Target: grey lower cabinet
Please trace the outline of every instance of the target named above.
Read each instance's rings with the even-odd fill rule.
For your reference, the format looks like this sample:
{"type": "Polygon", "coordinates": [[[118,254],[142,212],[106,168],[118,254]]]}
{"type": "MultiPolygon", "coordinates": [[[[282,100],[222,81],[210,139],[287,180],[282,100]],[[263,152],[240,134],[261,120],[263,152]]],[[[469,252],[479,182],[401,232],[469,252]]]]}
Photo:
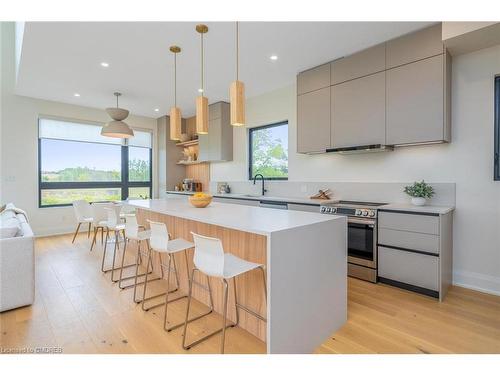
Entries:
{"type": "Polygon", "coordinates": [[[437,214],[414,212],[401,212],[380,209],[379,213],[378,228],[378,281],[434,297],[443,300],[448,288],[452,281],[452,229],[453,213],[437,214]]]}
{"type": "Polygon", "coordinates": [[[223,102],[217,102],[209,106],[209,121],[208,134],[203,134],[199,135],[199,155],[198,160],[203,161],[215,162],[220,161],[231,161],[233,158],[233,128],[230,124],[230,108],[229,103],[223,102]]]}
{"type": "Polygon", "coordinates": [[[302,153],[318,153],[323,152],[330,147],[330,133],[331,129],[330,112],[330,86],[324,88],[297,96],[297,152],[302,153]]]}
{"type": "Polygon", "coordinates": [[[447,60],[449,57],[446,53],[388,70],[386,74],[386,98],[387,102],[386,117],[387,145],[396,145],[449,141],[451,137],[450,124],[446,103],[449,99],[449,93],[446,89],[448,84],[447,60]]]}
{"type": "Polygon", "coordinates": [[[367,76],[342,83],[331,87],[331,147],[336,148],[371,145],[379,144],[384,145],[386,142],[386,128],[385,71],[367,76]]]}
{"type": "Polygon", "coordinates": [[[319,213],[320,209],[319,205],[306,204],[292,203],[288,203],[288,210],[301,211],[306,212],[310,212],[319,213]]]}
{"type": "Polygon", "coordinates": [[[236,198],[213,197],[213,201],[216,202],[226,203],[244,205],[250,206],[254,206],[258,207],[259,205],[259,200],[240,199],[236,198]]]}

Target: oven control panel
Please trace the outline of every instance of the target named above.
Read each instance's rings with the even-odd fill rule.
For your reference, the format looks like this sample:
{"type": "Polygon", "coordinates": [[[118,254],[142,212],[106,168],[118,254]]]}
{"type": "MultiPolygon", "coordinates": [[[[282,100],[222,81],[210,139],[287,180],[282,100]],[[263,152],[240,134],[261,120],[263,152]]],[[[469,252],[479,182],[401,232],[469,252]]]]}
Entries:
{"type": "Polygon", "coordinates": [[[320,213],[328,214],[341,215],[359,217],[372,218],[376,218],[376,210],[371,209],[359,208],[338,207],[332,206],[320,206],[320,213]]]}

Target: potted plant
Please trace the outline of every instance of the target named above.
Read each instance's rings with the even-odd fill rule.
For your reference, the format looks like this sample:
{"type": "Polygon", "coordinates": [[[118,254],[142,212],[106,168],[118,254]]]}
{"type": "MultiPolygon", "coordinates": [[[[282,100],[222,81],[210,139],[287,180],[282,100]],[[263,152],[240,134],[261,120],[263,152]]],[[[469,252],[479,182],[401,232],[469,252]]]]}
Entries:
{"type": "Polygon", "coordinates": [[[420,182],[414,182],[414,184],[404,188],[404,192],[410,196],[412,204],[417,206],[421,206],[425,205],[427,199],[430,199],[434,194],[434,189],[423,180],[420,182]]]}

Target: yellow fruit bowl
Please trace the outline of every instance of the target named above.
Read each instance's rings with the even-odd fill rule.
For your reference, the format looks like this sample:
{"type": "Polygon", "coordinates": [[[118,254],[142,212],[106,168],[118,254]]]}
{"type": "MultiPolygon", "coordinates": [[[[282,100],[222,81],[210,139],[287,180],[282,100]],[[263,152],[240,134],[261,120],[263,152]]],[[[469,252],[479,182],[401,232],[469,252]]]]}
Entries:
{"type": "Polygon", "coordinates": [[[211,202],[212,200],[212,196],[207,194],[195,194],[195,195],[188,197],[189,201],[194,207],[201,208],[207,207],[211,202]]]}

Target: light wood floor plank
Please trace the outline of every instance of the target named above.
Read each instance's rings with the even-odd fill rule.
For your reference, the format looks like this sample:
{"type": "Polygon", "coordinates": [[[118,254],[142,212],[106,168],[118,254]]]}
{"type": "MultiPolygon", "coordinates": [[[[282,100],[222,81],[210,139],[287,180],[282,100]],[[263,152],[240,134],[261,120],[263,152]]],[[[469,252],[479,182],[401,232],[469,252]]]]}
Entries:
{"type": "MultiPolygon", "coordinates": [[[[0,347],[4,349],[59,347],[66,353],[218,353],[220,337],[216,336],[186,352],[181,348],[182,328],[167,334],[163,329],[163,306],[145,313],[132,299],[132,289],[120,290],[116,284],[111,282],[109,274],[102,274],[100,270],[102,247],[98,241],[93,252],[89,252],[90,242],[83,233],[71,245],[71,234],[36,239],[36,298],[35,305],[0,313],[0,347]]],[[[373,284],[349,278],[348,287],[348,323],[316,349],[315,353],[500,353],[500,297],[474,291],[459,287],[452,287],[443,304],[431,298],[381,284],[373,284]]],[[[245,330],[235,328],[227,330],[226,353],[265,353],[265,344],[245,330]]],[[[190,325],[187,338],[193,339],[218,328],[222,322],[218,314],[212,314],[190,325]]],[[[169,322],[175,323],[184,320],[186,301],[182,300],[169,306],[169,322]]],[[[166,281],[153,282],[148,293],[164,292],[166,281]]],[[[193,306],[193,314],[203,311],[208,307],[196,301],[193,306]]],[[[131,268],[125,273],[130,276],[131,268]]],[[[112,262],[108,256],[107,265],[112,262]]]]}

